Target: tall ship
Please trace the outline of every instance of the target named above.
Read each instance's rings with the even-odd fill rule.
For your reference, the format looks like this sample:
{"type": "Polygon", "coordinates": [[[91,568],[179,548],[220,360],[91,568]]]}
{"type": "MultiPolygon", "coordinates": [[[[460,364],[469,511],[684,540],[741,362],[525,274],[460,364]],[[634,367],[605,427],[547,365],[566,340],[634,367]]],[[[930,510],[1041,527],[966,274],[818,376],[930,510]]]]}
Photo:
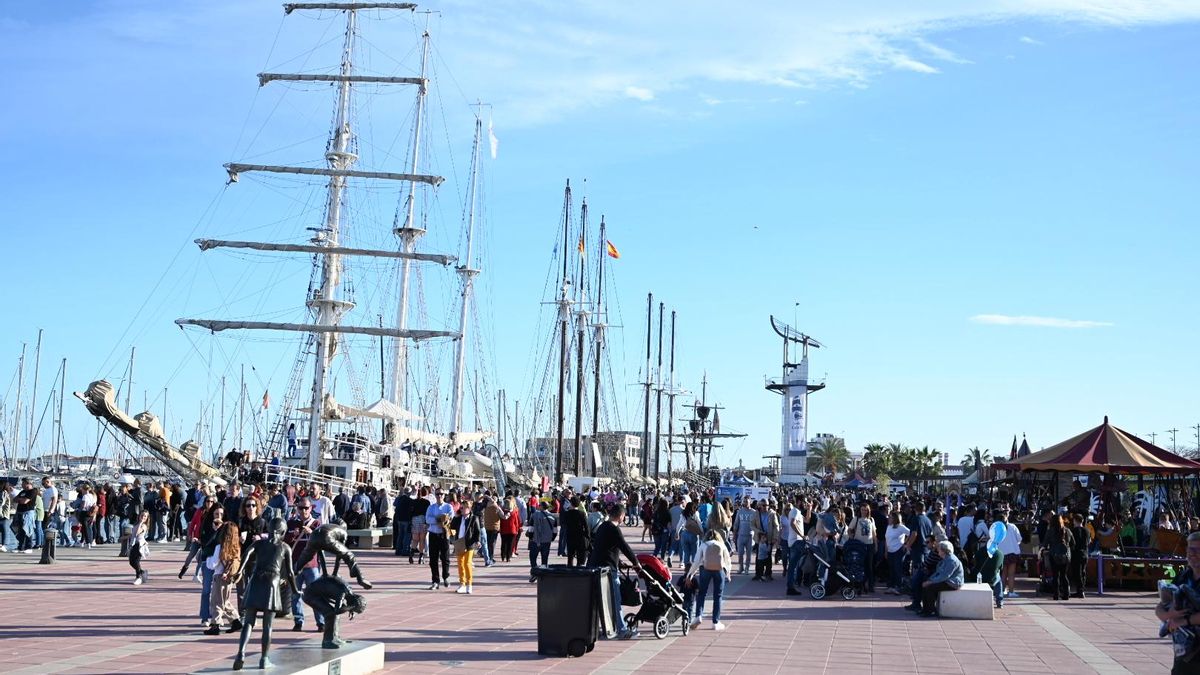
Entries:
{"type": "MultiPolygon", "coordinates": [[[[333,94],[333,112],[322,152],[303,140],[225,165],[229,190],[257,189],[273,193],[283,214],[256,213],[239,231],[273,232],[274,239],[208,238],[195,240],[201,251],[227,254],[237,263],[270,266],[269,284],[241,289],[251,300],[249,311],[230,304],[225,315],[179,318],[175,323],[186,329],[209,331],[224,355],[263,341],[290,346],[295,353],[282,396],[263,395],[259,427],[248,446],[231,447],[226,437],[195,438],[175,446],[151,411],[131,416],[119,405],[116,387],[100,379],[78,396],[122,444],[133,444],[165,471],[189,480],[226,480],[235,468],[253,465],[271,480],[318,481],[345,487],[362,484],[386,487],[442,481],[498,481],[520,479],[519,468],[492,443],[499,421],[491,404],[491,384],[477,294],[483,269],[479,240],[484,223],[483,147],[495,154],[495,138],[484,122],[486,105],[475,105],[468,175],[455,184],[461,201],[447,208],[439,188],[446,179],[431,168],[429,111],[435,61],[429,25],[433,13],[419,13],[411,2],[286,3],[283,10],[341,23],[339,59],[327,67],[257,74],[260,87],[287,87],[287,95],[333,94]],[[407,13],[419,37],[410,52],[416,64],[377,54],[376,42],[363,36],[365,20],[394,18],[407,13]],[[411,97],[407,130],[380,124],[404,116],[396,96],[411,97]],[[453,227],[436,228],[437,214],[455,210],[453,227]],[[308,271],[307,289],[285,280],[308,271]],[[383,111],[369,124],[358,118],[370,110],[383,111]]],[[[283,120],[303,138],[302,115],[283,120]]],[[[222,430],[228,426],[228,415],[210,414],[222,430]]],[[[316,50],[300,59],[304,65],[315,58],[316,50]]]]}

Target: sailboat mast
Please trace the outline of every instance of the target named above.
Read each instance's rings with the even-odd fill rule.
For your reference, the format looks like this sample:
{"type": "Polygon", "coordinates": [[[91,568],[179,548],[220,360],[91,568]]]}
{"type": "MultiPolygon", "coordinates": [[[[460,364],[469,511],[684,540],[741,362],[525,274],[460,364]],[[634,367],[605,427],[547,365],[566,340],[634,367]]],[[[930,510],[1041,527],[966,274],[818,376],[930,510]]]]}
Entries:
{"type": "Polygon", "coordinates": [[[241,366],[241,372],[239,392],[238,432],[238,451],[245,453],[244,442],[244,427],[246,391],[244,365],[243,363],[241,366]]]}
{"type": "Polygon", "coordinates": [[[665,303],[659,302],[657,365],[655,371],[656,395],[656,410],[654,450],[655,478],[661,478],[661,457],[660,452],[661,440],[662,392],[662,362],[663,340],[663,322],[665,307],[665,303]]]}
{"type": "Polygon", "coordinates": [[[603,299],[603,277],[605,262],[606,225],[602,214],[599,231],[599,246],[597,250],[597,276],[596,299],[594,310],[595,314],[593,349],[595,353],[593,379],[594,394],[593,398],[592,431],[592,440],[595,441],[598,431],[600,412],[602,355],[604,342],[603,299]]]}
{"type": "Polygon", "coordinates": [[[673,472],[674,436],[674,406],[676,394],[675,387],[675,338],[676,310],[671,312],[671,323],[669,369],[668,392],[668,418],[667,451],[668,481],[672,476],[673,472]]]}
{"type": "MultiPolygon", "coordinates": [[[[338,102],[335,127],[326,156],[330,168],[336,172],[346,171],[357,158],[350,150],[352,135],[350,123],[350,104],[352,63],[357,13],[350,8],[346,13],[346,30],[340,71],[343,77],[338,84],[338,102]]],[[[309,431],[307,465],[308,471],[316,471],[322,455],[320,445],[324,416],[324,393],[333,353],[333,333],[319,331],[316,336],[317,347],[309,431]]],[[[316,313],[315,324],[322,326],[337,325],[342,313],[351,306],[337,298],[341,271],[341,260],[339,254],[327,253],[322,256],[321,286],[308,304],[316,313]]],[[[325,228],[317,236],[325,246],[338,247],[340,240],[341,214],[346,175],[337,173],[329,178],[325,228]]]]}
{"type": "MultiPolygon", "coordinates": [[[[427,89],[426,73],[430,48],[430,34],[427,26],[422,36],[423,45],[420,72],[421,83],[419,87],[416,103],[416,112],[412,143],[413,147],[409,174],[416,174],[419,162],[427,89]]],[[[406,406],[408,360],[408,344],[406,338],[396,338],[393,343],[393,371],[391,400],[402,407],[406,406]]],[[[410,181],[405,207],[405,219],[403,225],[394,229],[394,233],[400,238],[401,250],[406,253],[414,253],[417,240],[425,233],[425,229],[415,222],[416,181],[410,181]]],[[[408,302],[410,293],[411,259],[405,258],[401,263],[397,317],[397,328],[406,330],[408,321],[408,302]]]]}
{"type": "Polygon", "coordinates": [[[644,427],[640,469],[643,477],[649,477],[650,416],[650,394],[652,381],[650,372],[651,364],[652,309],[653,293],[648,293],[647,304],[646,345],[645,379],[644,386],[644,427]]]}
{"type": "Polygon", "coordinates": [[[577,310],[575,314],[577,339],[575,409],[575,473],[579,476],[584,475],[584,454],[582,444],[584,381],[585,355],[584,344],[588,315],[584,290],[586,269],[586,261],[585,246],[587,226],[588,208],[585,196],[581,203],[579,246],[579,258],[576,291],[577,310]]]}
{"type": "Polygon", "coordinates": [[[30,418],[28,428],[30,432],[30,438],[27,453],[27,466],[31,460],[36,438],[35,418],[37,405],[37,393],[39,380],[40,362],[40,357],[43,335],[43,329],[39,328],[37,341],[35,351],[35,358],[30,409],[30,418]]]}
{"type": "Polygon", "coordinates": [[[474,276],[480,271],[471,267],[471,261],[473,254],[473,238],[478,190],[478,180],[482,123],[481,117],[478,113],[476,117],[468,200],[469,204],[467,216],[466,254],[462,265],[457,268],[462,280],[459,332],[455,353],[455,366],[452,389],[452,404],[449,431],[455,433],[461,431],[462,421],[463,387],[466,348],[468,337],[468,321],[474,276]]]}
{"type": "Polygon", "coordinates": [[[23,413],[22,406],[22,397],[24,385],[24,370],[27,345],[23,343],[18,366],[18,384],[16,398],[16,403],[14,413],[14,429],[12,435],[12,444],[13,450],[12,455],[14,466],[18,461],[20,450],[20,436],[23,413]]]}
{"type": "Polygon", "coordinates": [[[559,381],[558,385],[555,464],[555,482],[561,484],[563,480],[563,450],[565,415],[565,389],[567,370],[568,341],[567,334],[570,311],[570,301],[568,296],[569,276],[569,256],[568,251],[571,241],[569,233],[570,226],[571,196],[570,184],[568,179],[565,191],[563,217],[563,266],[560,288],[559,311],[560,338],[559,381]]]}

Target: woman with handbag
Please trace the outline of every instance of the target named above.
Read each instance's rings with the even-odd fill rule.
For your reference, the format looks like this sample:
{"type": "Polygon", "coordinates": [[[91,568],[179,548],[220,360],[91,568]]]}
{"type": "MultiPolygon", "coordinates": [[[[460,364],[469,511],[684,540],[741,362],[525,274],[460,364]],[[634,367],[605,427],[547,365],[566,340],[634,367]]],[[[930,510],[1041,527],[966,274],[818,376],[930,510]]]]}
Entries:
{"type": "Polygon", "coordinates": [[[149,521],[150,515],[148,511],[141,511],[137,523],[131,527],[128,544],[128,562],[135,572],[135,579],[132,585],[142,585],[148,577],[141,565],[142,560],[149,555],[147,536],[149,529],[149,521]]]}
{"type": "Polygon", "coordinates": [[[480,539],[480,530],[479,519],[473,514],[471,501],[464,498],[459,505],[459,513],[450,521],[448,531],[453,537],[453,549],[457,562],[457,568],[460,585],[455,593],[462,594],[471,594],[473,590],[473,559],[475,548],[478,544],[480,539]]]}
{"type": "Polygon", "coordinates": [[[695,502],[689,502],[684,507],[682,517],[682,523],[680,536],[681,548],[681,559],[685,570],[690,566],[696,554],[703,531],[703,527],[697,511],[695,502]]]}
{"type": "Polygon", "coordinates": [[[80,487],[79,507],[76,513],[76,518],[80,526],[83,540],[82,546],[89,549],[93,547],[93,525],[97,507],[97,498],[90,485],[85,483],[80,487]]]}
{"type": "Polygon", "coordinates": [[[501,551],[501,562],[510,562],[514,551],[517,536],[520,531],[522,523],[517,502],[513,497],[509,496],[505,498],[504,515],[500,523],[501,551]]]}
{"type": "Polygon", "coordinates": [[[1074,536],[1061,514],[1050,515],[1050,521],[1046,536],[1047,545],[1054,582],[1054,600],[1069,600],[1069,583],[1068,574],[1070,566],[1072,550],[1075,546],[1074,536]]]}
{"type": "Polygon", "coordinates": [[[234,594],[235,584],[234,580],[239,573],[241,561],[241,538],[238,526],[231,522],[223,524],[217,535],[219,543],[204,564],[212,573],[211,594],[209,604],[212,617],[206,635],[220,635],[222,623],[229,623],[229,633],[240,631],[241,627],[234,594]]]}

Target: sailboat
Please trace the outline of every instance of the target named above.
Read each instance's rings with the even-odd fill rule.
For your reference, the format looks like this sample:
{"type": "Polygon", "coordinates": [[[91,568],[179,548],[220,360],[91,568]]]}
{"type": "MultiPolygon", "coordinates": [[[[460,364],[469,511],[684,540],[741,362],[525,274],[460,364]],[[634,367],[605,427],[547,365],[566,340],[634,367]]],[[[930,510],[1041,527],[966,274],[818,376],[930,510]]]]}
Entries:
{"type": "MultiPolygon", "coordinates": [[[[225,164],[230,186],[248,177],[286,178],[314,189],[323,206],[320,226],[295,231],[283,241],[198,239],[200,251],[231,250],[310,261],[313,272],[294,321],[183,317],[174,323],[220,333],[228,331],[300,336],[290,379],[269,431],[255,455],[261,462],[278,456],[280,465],[271,475],[291,481],[318,481],[345,488],[360,484],[394,487],[402,483],[428,483],[436,476],[470,480],[474,467],[452,455],[455,447],[481,441],[486,435],[464,423],[464,391],[475,279],[481,270],[473,242],[477,227],[482,117],[477,107],[468,201],[464,219],[465,253],[455,268],[459,281],[457,325],[428,328],[411,325],[423,301],[420,268],[452,268],[460,259],[452,254],[419,251],[418,242],[426,232],[427,220],[418,208],[445,179],[422,170],[422,143],[430,78],[430,33],[427,26],[421,37],[420,64],[417,75],[376,75],[356,68],[356,51],[361,43],[359,21],[363,16],[415,11],[415,4],[390,2],[285,3],[285,12],[335,13],[345,20],[340,61],[333,72],[259,73],[260,87],[275,83],[325,84],[335,88],[333,120],[320,165],[232,162],[225,164]],[[416,94],[411,143],[405,165],[361,167],[355,96],[363,87],[415,87],[416,94]],[[439,366],[428,366],[421,384],[413,348],[429,353],[429,346],[454,346],[449,419],[441,423],[440,400],[427,389],[438,389],[439,366]],[[396,195],[397,207],[389,233],[372,219],[357,220],[357,190],[396,195]],[[377,353],[381,395],[369,404],[364,379],[377,353]],[[371,290],[367,309],[379,319],[373,323],[360,303],[363,287],[371,290]],[[379,245],[387,233],[396,237],[394,248],[379,245]]],[[[185,479],[214,478],[224,469],[166,441],[161,431],[138,423],[113,406],[110,384],[100,381],[81,397],[95,415],[115,426],[185,479]]],[[[394,164],[389,153],[382,152],[378,164],[394,164]]]]}

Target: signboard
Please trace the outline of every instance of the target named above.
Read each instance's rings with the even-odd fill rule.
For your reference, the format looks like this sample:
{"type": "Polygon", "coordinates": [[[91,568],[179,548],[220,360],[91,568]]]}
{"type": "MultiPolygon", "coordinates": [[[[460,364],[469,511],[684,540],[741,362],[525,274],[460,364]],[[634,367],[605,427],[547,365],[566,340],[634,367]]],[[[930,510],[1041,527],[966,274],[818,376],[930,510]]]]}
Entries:
{"type": "Polygon", "coordinates": [[[715,488],[716,496],[718,502],[722,501],[727,497],[733,504],[738,505],[744,496],[756,501],[770,498],[771,489],[766,487],[750,486],[735,486],[723,485],[715,488]]]}

